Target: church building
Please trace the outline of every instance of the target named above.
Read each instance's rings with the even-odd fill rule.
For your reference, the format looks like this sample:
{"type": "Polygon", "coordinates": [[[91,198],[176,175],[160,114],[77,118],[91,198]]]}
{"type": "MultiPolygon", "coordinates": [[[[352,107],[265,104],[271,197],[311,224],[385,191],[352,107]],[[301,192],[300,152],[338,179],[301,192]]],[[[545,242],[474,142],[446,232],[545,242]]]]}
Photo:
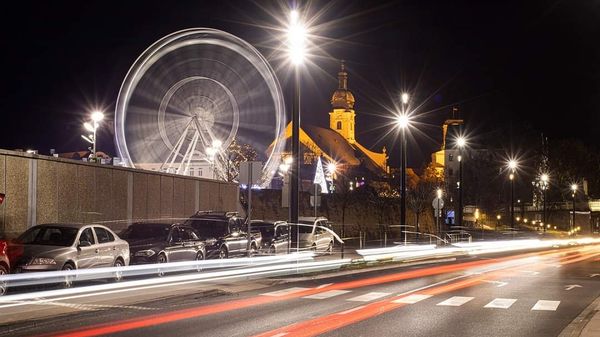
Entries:
{"type": "MultiPolygon", "coordinates": [[[[356,124],[355,98],[353,94],[348,88],[348,75],[343,60],[338,75],[338,88],[332,93],[331,102],[329,129],[313,125],[301,124],[300,131],[300,148],[302,161],[301,166],[301,177],[303,181],[309,183],[314,178],[315,166],[319,157],[325,166],[331,163],[335,164],[337,176],[342,175],[347,179],[355,180],[359,183],[365,179],[376,180],[386,177],[390,172],[388,164],[388,156],[384,146],[380,152],[373,151],[360,144],[356,138],[356,124]]],[[[286,146],[282,158],[291,157],[291,140],[292,126],[290,122],[287,126],[283,135],[286,141],[286,146]]]]}

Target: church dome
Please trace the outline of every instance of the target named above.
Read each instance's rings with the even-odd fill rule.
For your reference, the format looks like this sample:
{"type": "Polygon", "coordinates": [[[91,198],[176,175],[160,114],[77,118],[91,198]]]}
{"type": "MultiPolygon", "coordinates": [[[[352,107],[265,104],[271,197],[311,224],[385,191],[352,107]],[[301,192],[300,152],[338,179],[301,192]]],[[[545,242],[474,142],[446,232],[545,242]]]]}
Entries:
{"type": "Polygon", "coordinates": [[[351,91],[347,89],[347,84],[348,74],[345,70],[345,65],[343,60],[341,63],[341,69],[338,74],[338,78],[339,82],[338,89],[334,91],[331,99],[332,109],[344,109],[348,110],[350,109],[354,109],[355,98],[351,91]]]}

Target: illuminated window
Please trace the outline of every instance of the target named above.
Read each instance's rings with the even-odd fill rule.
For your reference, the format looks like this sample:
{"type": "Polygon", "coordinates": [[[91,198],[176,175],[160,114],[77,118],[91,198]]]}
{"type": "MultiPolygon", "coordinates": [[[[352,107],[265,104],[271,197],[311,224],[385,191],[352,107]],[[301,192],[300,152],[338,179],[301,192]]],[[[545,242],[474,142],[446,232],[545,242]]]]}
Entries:
{"type": "Polygon", "coordinates": [[[337,121],[336,128],[337,130],[341,130],[342,128],[342,123],[341,121],[337,121]]]}

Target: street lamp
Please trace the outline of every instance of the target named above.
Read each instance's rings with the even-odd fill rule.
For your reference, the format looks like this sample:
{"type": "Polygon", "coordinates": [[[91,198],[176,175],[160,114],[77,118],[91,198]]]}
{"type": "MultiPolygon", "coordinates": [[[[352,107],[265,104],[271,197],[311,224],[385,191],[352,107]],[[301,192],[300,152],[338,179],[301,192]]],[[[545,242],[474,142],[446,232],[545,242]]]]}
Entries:
{"type": "Polygon", "coordinates": [[[459,136],[456,140],[456,144],[459,150],[458,160],[459,164],[459,179],[457,187],[459,191],[458,200],[459,206],[458,204],[457,225],[462,227],[463,213],[463,191],[464,187],[462,173],[462,151],[466,144],[466,140],[464,136],[459,136]]]}
{"type": "Polygon", "coordinates": [[[332,161],[327,164],[326,169],[331,181],[331,187],[330,189],[332,194],[335,190],[335,180],[337,172],[337,165],[336,163],[332,161]]]}
{"type": "Polygon", "coordinates": [[[304,25],[301,21],[299,12],[296,10],[291,10],[289,18],[289,22],[287,32],[287,43],[288,55],[290,60],[294,66],[293,94],[292,115],[292,155],[293,161],[290,166],[291,170],[290,183],[290,202],[289,219],[290,223],[298,223],[299,203],[299,179],[300,157],[299,132],[300,128],[300,67],[304,60],[306,52],[307,33],[304,25]]]}
{"type": "Polygon", "coordinates": [[[439,221],[441,210],[440,204],[442,195],[442,191],[439,187],[436,191],[437,201],[437,207],[435,210],[436,214],[436,225],[438,232],[438,233],[441,237],[441,229],[439,223],[439,221]]]}
{"type": "Polygon", "coordinates": [[[401,159],[401,193],[400,225],[406,225],[406,176],[407,154],[406,130],[409,125],[409,117],[406,110],[406,106],[409,101],[409,93],[401,93],[402,106],[401,113],[397,117],[397,124],[400,129],[401,133],[401,159]]]}
{"type": "Polygon", "coordinates": [[[496,231],[497,229],[500,224],[501,215],[499,214],[496,216],[497,220],[496,231]]]}
{"type": "MultiPolygon", "coordinates": [[[[543,223],[547,223],[546,205],[547,193],[546,193],[548,186],[549,180],[549,176],[547,173],[543,173],[540,178],[542,185],[541,183],[543,194],[543,223]]],[[[545,226],[544,229],[544,233],[546,229],[546,227],[545,226]]]]}
{"type": "Polygon", "coordinates": [[[515,174],[518,164],[516,160],[512,159],[508,161],[508,168],[510,171],[509,177],[511,186],[511,193],[510,212],[511,224],[511,228],[513,231],[515,226],[514,219],[515,221],[514,208],[514,182],[515,174]]]}
{"type": "Polygon", "coordinates": [[[572,218],[571,229],[572,231],[575,227],[575,210],[576,194],[578,189],[578,185],[574,183],[574,184],[571,185],[572,195],[572,218]]]}
{"type": "Polygon", "coordinates": [[[103,120],[104,114],[100,111],[93,111],[91,114],[91,123],[86,121],[83,125],[86,130],[93,133],[88,136],[81,135],[83,136],[81,137],[92,144],[92,152],[91,157],[95,163],[96,159],[96,152],[97,152],[96,148],[97,130],[101,121],[103,120]]]}

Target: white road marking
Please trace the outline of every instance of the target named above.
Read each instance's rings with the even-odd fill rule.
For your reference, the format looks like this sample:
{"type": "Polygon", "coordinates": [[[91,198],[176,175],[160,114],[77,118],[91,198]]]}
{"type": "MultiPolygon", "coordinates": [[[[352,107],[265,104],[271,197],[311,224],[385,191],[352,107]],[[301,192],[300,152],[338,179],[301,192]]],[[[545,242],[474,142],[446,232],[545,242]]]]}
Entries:
{"type": "Polygon", "coordinates": [[[589,277],[594,278],[592,277],[600,276],[600,274],[590,274],[589,277]]]}
{"type": "Polygon", "coordinates": [[[548,311],[556,311],[556,310],[560,303],[560,301],[539,300],[532,308],[531,310],[548,311]]]}
{"type": "Polygon", "coordinates": [[[497,298],[485,305],[484,308],[492,308],[507,309],[511,307],[517,300],[517,299],[497,298]]]}
{"type": "Polygon", "coordinates": [[[575,288],[579,288],[583,287],[580,285],[576,285],[576,284],[574,285],[567,285],[565,286],[565,290],[567,291],[571,290],[575,288]]]}
{"type": "Polygon", "coordinates": [[[434,295],[422,294],[414,294],[406,296],[405,296],[391,302],[396,303],[398,303],[413,304],[418,302],[429,298],[433,296],[434,295]]]}
{"type": "Polygon", "coordinates": [[[283,333],[279,333],[271,336],[272,337],[280,337],[284,336],[288,334],[287,332],[281,332],[283,333]]]}
{"type": "Polygon", "coordinates": [[[439,306],[460,306],[474,299],[474,297],[469,297],[455,296],[437,304],[439,306]]]}
{"type": "Polygon", "coordinates": [[[287,295],[303,291],[310,289],[311,288],[297,287],[291,287],[293,288],[289,288],[271,292],[260,294],[264,296],[269,296],[278,297],[287,295]]]}
{"type": "Polygon", "coordinates": [[[482,282],[483,282],[494,284],[498,286],[496,287],[502,287],[508,285],[508,282],[499,281],[489,280],[482,280],[482,282]]]}
{"type": "Polygon", "coordinates": [[[363,306],[359,306],[342,312],[340,312],[337,314],[342,315],[347,314],[361,309],[365,307],[365,305],[361,305],[363,306]]]}
{"type": "Polygon", "coordinates": [[[330,290],[328,291],[327,291],[311,295],[303,297],[303,298],[310,299],[324,299],[329,298],[340,295],[350,292],[349,290],[330,290]]]}
{"type": "Polygon", "coordinates": [[[366,302],[374,300],[390,295],[390,293],[376,292],[371,292],[366,294],[355,297],[348,299],[348,301],[366,302]]]}
{"type": "Polygon", "coordinates": [[[332,285],[335,283],[326,283],[328,284],[323,284],[317,287],[317,289],[321,289],[332,285]]]}

